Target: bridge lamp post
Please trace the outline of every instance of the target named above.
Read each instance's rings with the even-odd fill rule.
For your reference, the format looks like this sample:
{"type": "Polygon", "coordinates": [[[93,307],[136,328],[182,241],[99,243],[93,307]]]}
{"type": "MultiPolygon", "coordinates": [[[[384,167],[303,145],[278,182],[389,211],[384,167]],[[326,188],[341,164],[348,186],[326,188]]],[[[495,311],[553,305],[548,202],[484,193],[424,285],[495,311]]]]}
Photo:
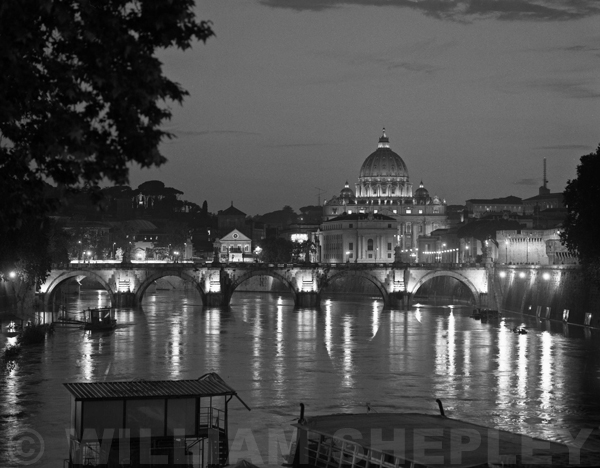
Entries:
{"type": "Polygon", "coordinates": [[[178,261],[179,251],[175,251],[173,252],[174,256],[174,262],[177,263],[178,263],[178,261]]]}
{"type": "Polygon", "coordinates": [[[446,249],[446,244],[444,243],[442,243],[442,247],[441,262],[444,263],[445,263],[446,255],[445,257],[446,249]]]}
{"type": "Polygon", "coordinates": [[[505,240],[505,252],[506,250],[505,260],[506,264],[510,263],[508,261],[508,240],[509,239],[505,240]]]}
{"type": "Polygon", "coordinates": [[[347,258],[346,263],[349,263],[350,257],[350,255],[351,251],[346,251],[346,254],[347,258]]]}
{"type": "Polygon", "coordinates": [[[113,260],[117,259],[116,258],[116,251],[115,246],[116,248],[116,242],[113,242],[112,249],[113,256],[113,260]]]}

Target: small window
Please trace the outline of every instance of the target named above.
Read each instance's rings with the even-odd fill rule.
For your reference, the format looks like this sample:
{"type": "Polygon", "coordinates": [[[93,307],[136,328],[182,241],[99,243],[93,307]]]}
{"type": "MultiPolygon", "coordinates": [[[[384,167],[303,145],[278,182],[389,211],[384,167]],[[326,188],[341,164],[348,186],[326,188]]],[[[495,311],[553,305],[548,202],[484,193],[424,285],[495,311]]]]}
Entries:
{"type": "Polygon", "coordinates": [[[373,255],[372,254],[368,254],[368,258],[373,258],[373,255]]]}
{"type": "Polygon", "coordinates": [[[351,241],[348,245],[348,250],[352,251],[353,249],[353,244],[351,241]]]}
{"type": "Polygon", "coordinates": [[[409,208],[406,209],[406,214],[411,214],[412,212],[413,211],[409,208]]]}
{"type": "Polygon", "coordinates": [[[348,210],[348,214],[352,214],[352,210],[348,210]]]}
{"type": "Polygon", "coordinates": [[[421,209],[419,209],[418,212],[419,214],[423,214],[423,210],[421,209]]]}
{"type": "Polygon", "coordinates": [[[371,251],[374,250],[373,245],[373,239],[368,239],[367,244],[367,250],[371,251]]]}
{"type": "Polygon", "coordinates": [[[389,241],[387,245],[388,245],[387,249],[388,247],[388,250],[392,250],[392,243],[390,242],[389,241]]]}
{"type": "Polygon", "coordinates": [[[393,212],[395,214],[397,214],[397,209],[394,209],[393,212]]]}
{"type": "Polygon", "coordinates": [[[376,208],[374,211],[375,214],[379,212],[378,211],[376,208]]]}
{"type": "Polygon", "coordinates": [[[388,224],[387,228],[388,226],[388,228],[392,228],[392,224],[388,224]]]}
{"type": "Polygon", "coordinates": [[[391,252],[390,254],[389,252],[387,255],[387,258],[391,258],[392,256],[391,252]]]}
{"type": "Polygon", "coordinates": [[[349,224],[349,228],[353,228],[353,224],[351,224],[353,223],[349,224]]]}

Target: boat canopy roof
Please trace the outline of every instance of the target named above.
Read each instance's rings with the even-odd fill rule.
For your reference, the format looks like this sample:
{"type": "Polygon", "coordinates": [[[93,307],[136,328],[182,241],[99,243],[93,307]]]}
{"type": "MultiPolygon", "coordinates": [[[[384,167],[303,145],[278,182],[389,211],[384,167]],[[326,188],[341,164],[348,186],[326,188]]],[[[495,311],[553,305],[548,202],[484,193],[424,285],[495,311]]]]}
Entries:
{"type": "Polygon", "coordinates": [[[78,400],[134,399],[202,397],[225,396],[229,395],[235,396],[249,409],[247,405],[239,398],[236,391],[231,387],[216,373],[208,373],[195,380],[174,380],[152,381],[143,380],[81,383],[76,382],[63,384],[72,395],[78,400]]]}

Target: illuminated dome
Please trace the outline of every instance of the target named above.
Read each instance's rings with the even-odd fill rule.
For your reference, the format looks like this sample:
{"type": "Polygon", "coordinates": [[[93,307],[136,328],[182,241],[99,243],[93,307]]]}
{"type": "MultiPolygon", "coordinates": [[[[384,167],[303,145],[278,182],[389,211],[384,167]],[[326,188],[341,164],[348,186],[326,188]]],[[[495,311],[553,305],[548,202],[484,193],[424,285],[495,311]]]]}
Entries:
{"type": "Polygon", "coordinates": [[[422,180],[419,187],[415,192],[415,197],[420,198],[427,198],[429,197],[429,193],[427,189],[425,189],[422,180]]]}
{"type": "Polygon", "coordinates": [[[412,185],[409,181],[408,171],[406,165],[400,156],[391,150],[387,136],[384,127],[382,136],[380,137],[377,150],[368,156],[361,168],[358,181],[355,192],[358,199],[371,199],[376,198],[378,203],[398,203],[401,199],[412,200],[412,185]]]}
{"type": "Polygon", "coordinates": [[[340,197],[346,199],[352,199],[356,196],[355,195],[353,190],[349,188],[349,184],[346,180],[345,186],[341,191],[340,193],[340,197]]]}
{"type": "Polygon", "coordinates": [[[407,166],[399,155],[391,150],[389,143],[389,138],[387,137],[384,128],[382,137],[380,137],[377,150],[367,157],[361,168],[359,176],[360,179],[369,178],[401,178],[407,180],[408,176],[407,166]]]}

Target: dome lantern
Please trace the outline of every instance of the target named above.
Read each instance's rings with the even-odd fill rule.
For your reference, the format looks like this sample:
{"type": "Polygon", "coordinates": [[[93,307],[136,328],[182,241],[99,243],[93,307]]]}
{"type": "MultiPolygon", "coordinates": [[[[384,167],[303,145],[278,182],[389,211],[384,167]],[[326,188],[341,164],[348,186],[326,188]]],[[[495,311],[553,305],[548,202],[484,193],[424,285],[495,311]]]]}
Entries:
{"type": "Polygon", "coordinates": [[[389,139],[386,134],[385,128],[383,128],[382,136],[379,139],[378,148],[388,148],[390,147],[389,143],[389,139]]]}

